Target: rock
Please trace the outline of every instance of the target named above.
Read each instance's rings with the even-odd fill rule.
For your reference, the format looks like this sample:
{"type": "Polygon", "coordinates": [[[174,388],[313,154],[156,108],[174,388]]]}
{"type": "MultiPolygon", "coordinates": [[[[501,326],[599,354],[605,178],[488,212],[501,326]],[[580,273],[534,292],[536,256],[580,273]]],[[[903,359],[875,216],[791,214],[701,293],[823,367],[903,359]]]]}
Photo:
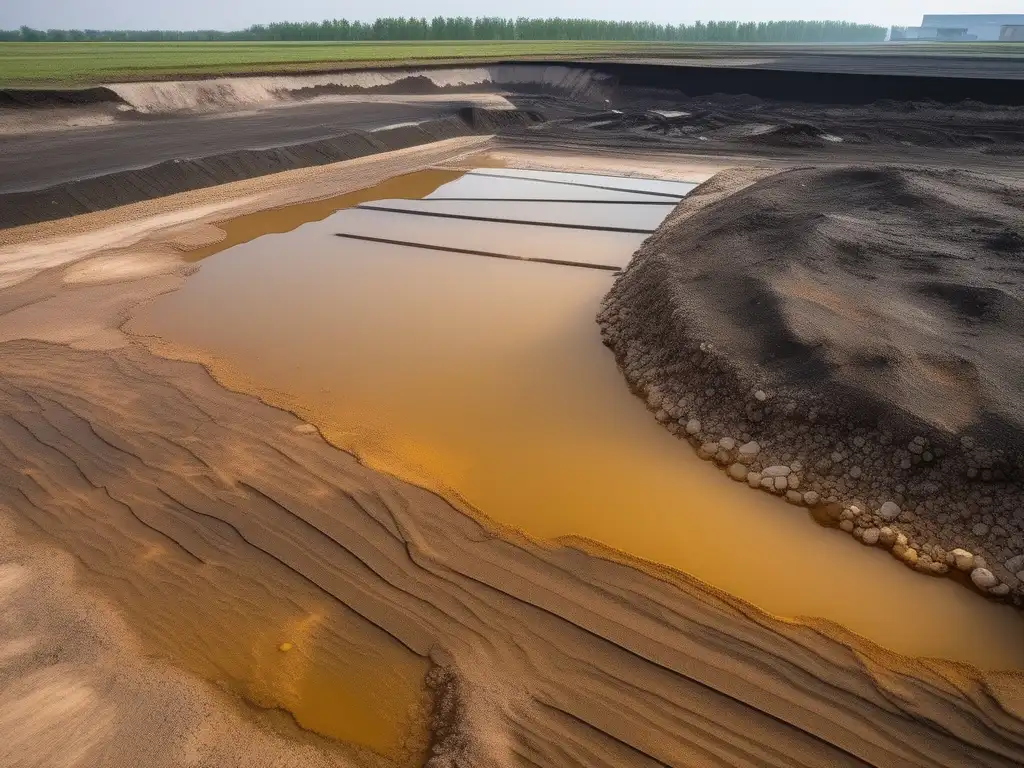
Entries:
{"type": "Polygon", "coordinates": [[[901,511],[900,507],[892,501],[887,501],[882,504],[878,511],[879,516],[888,521],[893,521],[900,515],[901,511]]]}
{"type": "Polygon", "coordinates": [[[820,501],[820,495],[811,489],[803,494],[803,500],[804,504],[810,507],[816,506],[820,501]]]}
{"type": "Polygon", "coordinates": [[[718,441],[719,448],[725,451],[733,451],[736,446],[736,442],[734,438],[728,437],[723,437],[718,441]]]}
{"type": "Polygon", "coordinates": [[[979,589],[989,589],[999,584],[998,580],[992,572],[985,568],[976,568],[971,571],[971,580],[979,589]]]}
{"type": "Polygon", "coordinates": [[[989,589],[989,593],[995,596],[1004,596],[1010,593],[1010,586],[1004,583],[1001,583],[989,589]]]}
{"type": "Polygon", "coordinates": [[[769,491],[774,490],[773,478],[767,477],[762,477],[760,484],[761,487],[769,491]]]}
{"type": "Polygon", "coordinates": [[[879,541],[883,546],[890,547],[896,542],[896,532],[888,527],[882,527],[879,531],[879,541]]]}
{"type": "Polygon", "coordinates": [[[728,472],[729,476],[734,480],[739,482],[747,479],[747,469],[745,465],[738,463],[734,463],[729,467],[728,472]]]}
{"type": "Polygon", "coordinates": [[[773,478],[774,483],[774,487],[776,491],[781,492],[786,490],[788,486],[788,482],[786,476],[777,476],[773,478]]]}
{"type": "Polygon", "coordinates": [[[972,529],[972,533],[976,536],[985,536],[989,531],[989,526],[983,523],[977,523],[972,529]]]}
{"type": "Polygon", "coordinates": [[[786,500],[790,503],[796,505],[802,505],[803,501],[803,496],[800,492],[793,490],[788,490],[786,493],[786,500]]]}
{"type": "Polygon", "coordinates": [[[748,484],[751,488],[757,488],[761,485],[762,479],[762,475],[758,472],[748,472],[746,477],[748,484]]]}
{"type": "Polygon", "coordinates": [[[758,390],[754,392],[754,399],[761,403],[765,402],[767,398],[767,394],[762,390],[758,390]]]}
{"type": "Polygon", "coordinates": [[[1017,555],[1012,557],[1005,562],[1005,567],[1009,572],[1014,573],[1024,570],[1024,555],[1017,555]]]}
{"type": "Polygon", "coordinates": [[[1023,583],[1024,583],[1024,571],[1021,571],[1015,574],[1017,579],[1023,583]]]}
{"type": "Polygon", "coordinates": [[[792,489],[797,489],[800,484],[800,479],[798,475],[794,473],[792,473],[787,477],[788,487],[792,489]]]}
{"type": "Polygon", "coordinates": [[[758,443],[752,441],[744,444],[739,447],[739,461],[748,464],[754,461],[760,452],[760,447],[758,443]]]}
{"type": "Polygon", "coordinates": [[[865,530],[862,539],[865,544],[874,546],[873,545],[877,544],[880,538],[880,529],[872,527],[865,530]]]}
{"type": "Polygon", "coordinates": [[[954,563],[958,570],[966,572],[971,571],[974,567],[975,558],[972,552],[958,548],[953,550],[949,553],[953,558],[954,563]]]}
{"type": "Polygon", "coordinates": [[[848,533],[852,533],[854,529],[854,524],[852,520],[842,520],[839,525],[840,529],[848,533]]]}
{"type": "Polygon", "coordinates": [[[849,471],[849,476],[854,479],[860,478],[862,471],[859,466],[853,466],[849,471]]]}
{"type": "Polygon", "coordinates": [[[919,557],[917,550],[908,547],[905,550],[902,557],[906,563],[912,566],[917,564],[919,557]]]}
{"type": "Polygon", "coordinates": [[[300,424],[294,427],[293,431],[300,434],[312,434],[318,431],[317,427],[311,424],[305,423],[304,424],[300,424]]]}
{"type": "Polygon", "coordinates": [[[685,429],[686,433],[691,436],[694,436],[700,433],[701,429],[701,422],[696,419],[690,419],[686,424],[685,429]]]}
{"type": "Polygon", "coordinates": [[[733,458],[731,452],[719,448],[715,456],[715,460],[720,466],[725,467],[731,463],[733,458]]]}
{"type": "Polygon", "coordinates": [[[698,456],[705,460],[710,460],[715,457],[718,451],[718,443],[703,443],[698,450],[698,456]]]}
{"type": "Polygon", "coordinates": [[[779,465],[774,465],[762,470],[762,475],[766,477],[785,477],[792,473],[789,466],[779,465]]]}

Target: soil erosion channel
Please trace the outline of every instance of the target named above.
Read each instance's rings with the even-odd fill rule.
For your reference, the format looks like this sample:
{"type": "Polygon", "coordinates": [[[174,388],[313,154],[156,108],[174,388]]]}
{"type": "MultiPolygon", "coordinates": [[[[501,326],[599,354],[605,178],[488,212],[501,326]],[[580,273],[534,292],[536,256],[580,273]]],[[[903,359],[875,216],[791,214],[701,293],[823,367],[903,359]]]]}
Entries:
{"type": "MultiPolygon", "coordinates": [[[[436,173],[409,176],[360,197],[360,205],[286,232],[244,241],[254,234],[286,229],[287,209],[268,224],[256,216],[227,225],[229,247],[209,256],[182,289],[157,299],[137,313],[127,327],[165,355],[204,362],[223,383],[297,413],[368,464],[442,493],[447,498],[536,537],[583,536],[637,557],[678,568],[782,617],[825,617],[902,654],[962,660],[989,669],[1024,667],[1024,621],[1007,606],[986,603],[952,582],[921,577],[879,552],[855,546],[842,534],[812,525],[806,512],[733,483],[699,459],[649,417],[642,402],[630,394],[593,321],[618,269],[693,184],[487,169],[456,178],[436,173]]],[[[331,207],[321,203],[292,215],[309,219],[326,216],[331,207]]]]}

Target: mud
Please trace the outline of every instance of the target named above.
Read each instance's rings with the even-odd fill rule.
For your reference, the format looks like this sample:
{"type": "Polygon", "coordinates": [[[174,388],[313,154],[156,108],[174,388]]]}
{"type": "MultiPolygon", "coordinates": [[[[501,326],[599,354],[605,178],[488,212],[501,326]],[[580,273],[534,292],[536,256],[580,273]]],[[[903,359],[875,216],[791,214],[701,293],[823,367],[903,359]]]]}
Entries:
{"type": "Polygon", "coordinates": [[[697,189],[649,240],[608,295],[599,321],[628,378],[663,423],[741,481],[813,507],[824,503],[838,525],[868,544],[882,546],[919,571],[935,574],[969,572],[977,589],[1021,604],[1024,563],[1022,390],[1024,363],[1017,348],[1024,322],[1019,261],[1024,223],[1017,204],[1024,190],[1020,184],[962,171],[853,167],[725,174],[697,189]]]}

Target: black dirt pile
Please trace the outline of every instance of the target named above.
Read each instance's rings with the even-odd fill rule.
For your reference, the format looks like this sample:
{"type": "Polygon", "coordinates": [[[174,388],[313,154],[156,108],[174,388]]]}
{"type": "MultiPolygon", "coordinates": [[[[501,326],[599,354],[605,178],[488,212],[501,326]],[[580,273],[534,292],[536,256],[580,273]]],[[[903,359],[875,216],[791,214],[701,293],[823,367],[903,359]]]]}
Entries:
{"type": "Polygon", "coordinates": [[[592,130],[606,133],[614,131],[683,146],[698,146],[704,151],[728,146],[734,148],[766,146],[776,148],[843,148],[887,147],[957,149],[998,155],[1012,153],[1024,144],[1024,107],[976,104],[971,102],[947,105],[930,102],[904,102],[882,101],[865,106],[816,104],[767,100],[747,96],[721,95],[695,98],[665,93],[632,94],[622,90],[615,103],[619,110],[577,115],[552,129],[584,134],[592,130]]]}
{"type": "Polygon", "coordinates": [[[689,439],[704,458],[718,462],[733,478],[808,506],[868,544],[883,546],[915,568],[932,574],[963,571],[980,590],[1024,604],[1024,184],[966,172],[885,167],[835,167],[723,173],[691,194],[644,245],[609,294],[598,320],[630,383],[672,432],[689,439]]]}

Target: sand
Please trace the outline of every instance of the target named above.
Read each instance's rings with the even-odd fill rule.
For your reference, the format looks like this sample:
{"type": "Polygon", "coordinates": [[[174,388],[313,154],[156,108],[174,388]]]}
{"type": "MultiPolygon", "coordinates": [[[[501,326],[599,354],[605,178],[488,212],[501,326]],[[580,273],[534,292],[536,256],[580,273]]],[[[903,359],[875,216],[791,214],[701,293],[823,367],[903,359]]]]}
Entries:
{"type": "MultiPolygon", "coordinates": [[[[422,489],[367,469],[288,413],[219,386],[201,366],[158,358],[118,330],[131,306],[175,286],[189,267],[167,273],[157,252],[193,228],[265,206],[338,194],[354,182],[350,166],[334,167],[222,187],[6,234],[5,258],[12,264],[0,319],[0,502],[6,514],[75,556],[27,555],[4,576],[5,616],[43,614],[44,623],[7,630],[15,649],[60,627],[70,634],[60,652],[0,666],[0,687],[36,725],[14,715],[0,719],[0,739],[23,764],[90,761],[139,764],[139,752],[180,737],[186,748],[159,751],[168,765],[252,763],[254,759],[273,764],[415,764],[425,756],[418,724],[429,719],[430,765],[944,765],[1013,766],[1024,760],[1024,679],[1019,672],[994,673],[940,661],[917,661],[891,654],[826,623],[782,622],[689,578],[572,540],[544,545],[489,527],[422,489]],[[393,674],[389,696],[422,684],[431,696],[390,725],[373,722],[388,738],[371,750],[346,750],[289,726],[288,717],[241,718],[235,695],[326,728],[295,690],[346,669],[330,688],[372,692],[367,680],[393,674]],[[114,606],[126,623],[96,634],[57,610],[86,607],[83,586],[114,606]],[[62,711],[43,712],[27,691],[44,685],[67,691],[62,711]],[[105,684],[111,668],[119,681],[160,680],[158,700],[146,688],[105,684]],[[133,247],[148,255],[143,266],[127,269],[121,259],[133,247]],[[88,330],[70,334],[64,326],[88,308],[88,330]],[[278,647],[291,642],[297,668],[281,667],[278,647]],[[82,739],[55,741],[50,735],[72,723],[82,739]],[[149,711],[183,714],[155,722],[134,715],[149,711]],[[54,590],[25,588],[37,579],[50,580],[54,590]],[[130,727],[118,727],[117,712],[131,712],[130,727]],[[226,687],[231,695],[201,682],[203,676],[226,687]]],[[[445,159],[422,150],[368,165],[360,182],[445,159]]],[[[358,698],[336,711],[342,720],[358,713],[358,698]]],[[[29,552],[20,533],[3,552],[29,552]]],[[[446,148],[452,159],[468,145],[446,148]]]]}
{"type": "Polygon", "coordinates": [[[1024,362],[1019,345],[1024,319],[1019,261],[1024,247],[1020,182],[970,172],[885,166],[831,167],[782,171],[750,171],[721,175],[694,192],[649,239],[609,295],[601,321],[632,385],[644,394],[659,419],[725,467],[739,462],[735,478],[758,486],[768,468],[787,468],[788,479],[770,489],[797,503],[830,504],[835,521],[869,543],[884,546],[922,572],[957,572],[953,549],[974,553],[973,581],[980,590],[1019,602],[1024,549],[1024,520],[1021,516],[1024,434],[1024,362]],[[742,457],[737,446],[753,441],[752,455],[742,457]],[[717,455],[721,438],[736,440],[717,455]]]}

